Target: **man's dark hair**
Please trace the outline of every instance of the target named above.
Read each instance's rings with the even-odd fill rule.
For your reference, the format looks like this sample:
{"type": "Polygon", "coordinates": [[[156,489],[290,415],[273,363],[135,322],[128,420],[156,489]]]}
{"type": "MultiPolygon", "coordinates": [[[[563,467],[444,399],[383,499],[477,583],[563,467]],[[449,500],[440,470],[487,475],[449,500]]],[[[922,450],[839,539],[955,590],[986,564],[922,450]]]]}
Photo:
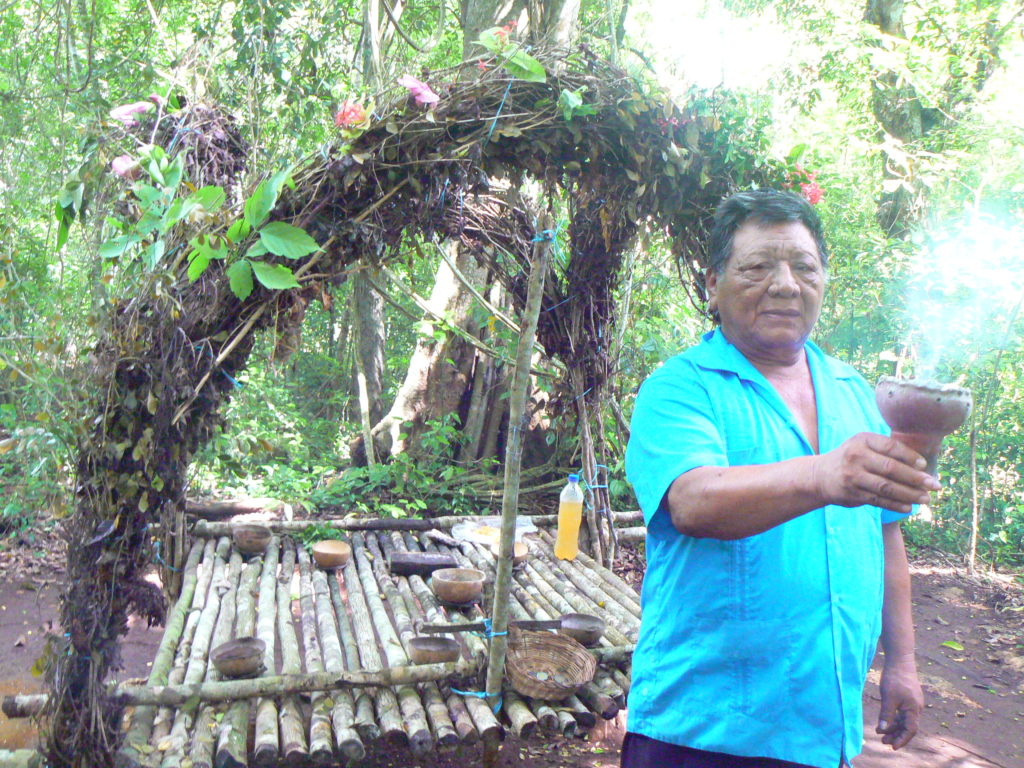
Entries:
{"type": "Polygon", "coordinates": [[[735,232],[748,220],[766,226],[790,222],[799,222],[805,226],[815,240],[823,266],[827,268],[828,254],[820,220],[811,204],[801,196],[791,192],[768,189],[762,189],[736,193],[722,202],[716,211],[711,233],[709,251],[709,268],[719,274],[723,271],[730,256],[735,232]]]}

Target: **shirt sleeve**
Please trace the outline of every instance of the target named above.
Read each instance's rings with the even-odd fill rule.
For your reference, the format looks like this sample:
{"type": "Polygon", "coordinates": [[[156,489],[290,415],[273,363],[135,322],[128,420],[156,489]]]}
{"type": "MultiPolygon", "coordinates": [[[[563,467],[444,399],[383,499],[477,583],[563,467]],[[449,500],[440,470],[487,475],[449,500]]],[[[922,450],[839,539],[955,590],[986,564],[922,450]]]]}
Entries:
{"type": "Polygon", "coordinates": [[[694,468],[704,466],[728,466],[728,461],[724,439],[718,426],[710,397],[699,379],[697,371],[690,363],[670,362],[650,376],[641,388],[633,412],[626,455],[626,474],[633,487],[648,527],[658,509],[662,508],[666,493],[674,480],[694,468]]]}

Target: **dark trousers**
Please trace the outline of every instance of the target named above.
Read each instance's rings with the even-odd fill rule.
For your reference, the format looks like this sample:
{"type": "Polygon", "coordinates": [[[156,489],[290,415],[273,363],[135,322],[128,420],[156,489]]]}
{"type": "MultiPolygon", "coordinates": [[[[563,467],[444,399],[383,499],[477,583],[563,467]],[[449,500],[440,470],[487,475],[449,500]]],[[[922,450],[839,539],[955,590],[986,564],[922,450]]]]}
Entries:
{"type": "Polygon", "coordinates": [[[639,734],[627,732],[623,742],[621,760],[621,768],[811,768],[806,765],[769,758],[736,756],[722,753],[699,750],[655,740],[639,734]]]}

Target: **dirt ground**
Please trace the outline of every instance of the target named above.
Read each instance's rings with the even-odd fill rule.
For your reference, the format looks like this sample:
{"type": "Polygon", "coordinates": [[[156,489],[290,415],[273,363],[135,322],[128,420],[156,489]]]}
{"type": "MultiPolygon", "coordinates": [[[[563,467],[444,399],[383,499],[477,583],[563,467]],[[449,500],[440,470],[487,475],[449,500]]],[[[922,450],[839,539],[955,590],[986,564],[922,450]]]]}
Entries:
{"type": "MultiPolygon", "coordinates": [[[[921,561],[913,565],[914,610],[918,642],[918,665],[927,700],[920,734],[908,748],[896,754],[882,744],[873,732],[879,708],[878,669],[872,671],[865,692],[865,749],[855,768],[1024,768],[1024,585],[1020,578],[989,574],[973,576],[952,567],[940,567],[921,561]]],[[[0,695],[41,690],[44,684],[30,672],[44,645],[46,633],[58,631],[56,608],[62,558],[54,537],[42,535],[32,540],[0,540],[0,695]]],[[[500,766],[532,768],[611,768],[617,766],[626,713],[594,730],[586,740],[545,737],[524,743],[510,737],[503,745],[500,766]]],[[[466,748],[425,761],[413,760],[407,753],[375,748],[363,764],[369,768],[463,768],[480,763],[479,749],[466,748]]],[[[118,679],[146,677],[162,631],[134,620],[123,645],[124,668],[117,673],[118,679]]],[[[10,721],[0,714],[0,748],[11,749],[34,745],[37,732],[25,721],[10,721]]],[[[621,568],[627,578],[639,579],[643,558],[629,551],[621,568]]]]}

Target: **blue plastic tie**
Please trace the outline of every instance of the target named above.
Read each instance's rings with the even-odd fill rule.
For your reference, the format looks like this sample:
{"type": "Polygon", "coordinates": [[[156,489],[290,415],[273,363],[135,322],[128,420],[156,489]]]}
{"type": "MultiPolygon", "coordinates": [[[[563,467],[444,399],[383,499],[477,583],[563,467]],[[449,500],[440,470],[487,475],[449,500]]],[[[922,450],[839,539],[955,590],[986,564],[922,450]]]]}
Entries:
{"type": "Polygon", "coordinates": [[[180,572],[180,569],[176,568],[165,562],[161,555],[161,541],[157,540],[154,543],[155,554],[154,558],[155,562],[173,572],[180,572]]]}
{"type": "Polygon", "coordinates": [[[556,230],[547,229],[540,232],[532,238],[532,242],[550,242],[554,241],[557,234],[556,230]]]}
{"type": "Polygon", "coordinates": [[[489,639],[495,637],[508,635],[508,631],[498,632],[494,632],[492,628],[492,622],[490,618],[484,618],[482,623],[484,624],[484,632],[472,632],[473,635],[489,639]]]}
{"type": "Polygon", "coordinates": [[[485,692],[465,691],[451,687],[450,689],[452,692],[462,696],[477,698],[486,699],[493,695],[498,697],[495,705],[492,709],[493,713],[496,714],[501,711],[502,703],[502,699],[500,694],[489,694],[485,692]]]}
{"type": "Polygon", "coordinates": [[[553,310],[558,307],[570,301],[571,297],[567,297],[567,298],[548,308],[543,310],[544,312],[548,312],[553,310]]]}
{"type": "MultiPolygon", "coordinates": [[[[244,384],[240,382],[228,373],[223,368],[219,368],[220,372],[228,381],[232,383],[236,390],[244,388],[244,384]]],[[[215,359],[213,355],[212,350],[208,345],[198,343],[193,345],[196,350],[205,349],[208,355],[211,359],[215,359]]]]}
{"type": "Polygon", "coordinates": [[[510,79],[498,109],[494,117],[486,138],[484,144],[488,143],[496,126],[497,121],[500,116],[511,87],[513,79],[510,79]]]}

